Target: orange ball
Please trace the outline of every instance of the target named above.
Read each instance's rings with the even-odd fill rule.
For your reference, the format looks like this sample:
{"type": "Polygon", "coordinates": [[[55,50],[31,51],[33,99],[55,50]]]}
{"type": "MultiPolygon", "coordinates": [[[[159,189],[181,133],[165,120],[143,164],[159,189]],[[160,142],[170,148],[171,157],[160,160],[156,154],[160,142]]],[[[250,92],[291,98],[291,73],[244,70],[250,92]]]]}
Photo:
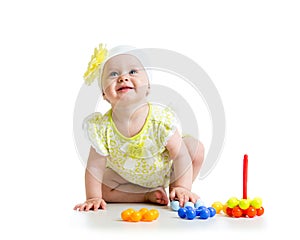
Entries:
{"type": "Polygon", "coordinates": [[[142,213],[138,211],[133,212],[130,216],[130,220],[134,222],[137,222],[141,220],[142,218],[142,213]]]}
{"type": "Polygon", "coordinates": [[[265,208],[261,207],[257,209],[256,208],[257,214],[257,216],[260,216],[264,214],[264,209],[265,208]]]}
{"type": "Polygon", "coordinates": [[[237,206],[233,208],[232,211],[232,216],[236,218],[238,218],[242,216],[243,214],[243,210],[238,206],[237,206]]]}
{"type": "Polygon", "coordinates": [[[142,220],[145,221],[153,221],[155,218],[156,217],[155,212],[150,210],[151,211],[146,212],[143,216],[142,220]]]}
{"type": "Polygon", "coordinates": [[[154,219],[152,220],[156,220],[159,216],[159,211],[156,209],[151,209],[150,212],[152,212],[154,216],[153,215],[154,219]]]}
{"type": "Polygon", "coordinates": [[[127,210],[122,211],[121,216],[122,220],[126,221],[130,221],[130,219],[132,212],[130,209],[125,209],[127,210]]]}
{"type": "Polygon", "coordinates": [[[250,218],[252,218],[256,216],[256,212],[257,213],[255,208],[251,206],[246,210],[247,217],[248,216],[250,218]]]}
{"type": "Polygon", "coordinates": [[[143,216],[146,212],[150,211],[146,208],[142,208],[138,211],[142,213],[143,216]]]}

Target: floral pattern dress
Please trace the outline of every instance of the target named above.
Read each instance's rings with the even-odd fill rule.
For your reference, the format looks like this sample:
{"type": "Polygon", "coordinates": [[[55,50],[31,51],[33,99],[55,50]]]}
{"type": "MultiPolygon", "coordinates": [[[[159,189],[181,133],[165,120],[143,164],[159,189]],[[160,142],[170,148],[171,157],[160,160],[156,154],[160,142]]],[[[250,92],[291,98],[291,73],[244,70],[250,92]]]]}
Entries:
{"type": "Polygon", "coordinates": [[[112,169],[129,182],[148,188],[153,188],[161,186],[166,187],[169,185],[172,166],[172,161],[166,148],[167,141],[174,133],[178,127],[178,121],[174,112],[168,107],[152,103],[148,103],[149,107],[148,115],[143,127],[139,133],[132,137],[126,137],[119,132],[112,119],[112,111],[110,110],[103,115],[100,113],[94,113],[90,115],[84,120],[83,129],[91,144],[99,154],[107,157],[107,161],[106,166],[112,169]]]}

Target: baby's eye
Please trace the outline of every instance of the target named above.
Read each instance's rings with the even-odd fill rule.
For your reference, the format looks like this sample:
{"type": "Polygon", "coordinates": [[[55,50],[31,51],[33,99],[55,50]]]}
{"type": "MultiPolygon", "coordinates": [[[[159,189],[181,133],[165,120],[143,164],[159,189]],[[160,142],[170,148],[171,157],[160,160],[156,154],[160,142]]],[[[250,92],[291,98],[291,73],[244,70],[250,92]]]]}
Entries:
{"type": "Polygon", "coordinates": [[[109,77],[117,77],[118,75],[118,73],[116,72],[111,72],[109,75],[109,77]]]}
{"type": "Polygon", "coordinates": [[[129,71],[130,76],[131,75],[136,74],[139,72],[137,70],[133,69],[129,71]]]}

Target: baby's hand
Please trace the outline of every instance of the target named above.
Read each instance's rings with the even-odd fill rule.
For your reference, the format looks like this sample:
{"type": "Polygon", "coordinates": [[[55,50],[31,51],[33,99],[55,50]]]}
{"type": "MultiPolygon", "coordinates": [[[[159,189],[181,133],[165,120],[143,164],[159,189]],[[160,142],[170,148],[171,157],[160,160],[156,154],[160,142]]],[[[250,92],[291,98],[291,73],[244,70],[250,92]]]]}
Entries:
{"type": "Polygon", "coordinates": [[[94,209],[92,210],[96,211],[100,208],[102,209],[106,209],[106,203],[103,199],[99,198],[92,198],[87,200],[83,203],[77,204],[74,208],[74,210],[84,211],[88,211],[94,209]]]}
{"type": "Polygon", "coordinates": [[[170,195],[170,200],[178,200],[179,202],[180,207],[183,207],[186,202],[190,201],[194,203],[200,198],[199,196],[193,193],[187,189],[182,187],[173,187],[170,192],[169,197],[170,195]]]}

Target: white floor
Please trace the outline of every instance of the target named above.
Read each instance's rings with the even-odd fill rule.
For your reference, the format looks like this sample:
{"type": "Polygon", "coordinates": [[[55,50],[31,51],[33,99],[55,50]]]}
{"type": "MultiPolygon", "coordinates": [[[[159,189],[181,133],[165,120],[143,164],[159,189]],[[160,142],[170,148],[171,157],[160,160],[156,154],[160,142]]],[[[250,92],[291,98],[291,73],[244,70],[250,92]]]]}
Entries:
{"type": "Polygon", "coordinates": [[[185,237],[183,236],[194,235],[195,237],[208,236],[230,235],[230,237],[246,235],[242,238],[246,239],[254,234],[256,235],[260,233],[263,234],[267,229],[266,217],[264,216],[256,217],[252,219],[242,218],[236,219],[224,216],[223,214],[219,214],[212,218],[205,220],[196,219],[192,220],[182,219],[177,216],[177,212],[171,210],[169,206],[160,206],[149,204],[108,204],[107,210],[95,212],[76,212],[70,213],[70,220],[72,225],[81,233],[88,231],[93,234],[106,234],[109,236],[116,236],[126,234],[132,234],[132,238],[138,238],[142,239],[147,238],[153,238],[158,233],[185,237]],[[137,210],[142,207],[151,208],[159,209],[160,215],[157,220],[150,222],[123,222],[120,216],[121,212],[130,207],[131,207],[137,210]]]}

